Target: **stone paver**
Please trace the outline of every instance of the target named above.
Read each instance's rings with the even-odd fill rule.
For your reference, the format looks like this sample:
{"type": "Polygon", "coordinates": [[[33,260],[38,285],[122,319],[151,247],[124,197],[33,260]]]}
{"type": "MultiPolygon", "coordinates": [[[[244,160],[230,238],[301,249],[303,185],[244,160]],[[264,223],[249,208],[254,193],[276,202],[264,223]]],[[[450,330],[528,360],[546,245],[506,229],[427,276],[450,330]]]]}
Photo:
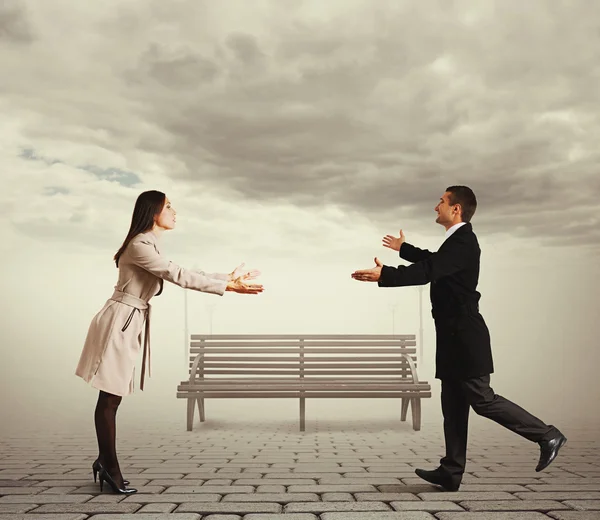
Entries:
{"type": "Polygon", "coordinates": [[[571,499],[563,502],[563,504],[573,508],[577,510],[594,510],[599,511],[598,515],[600,518],[600,500],[575,500],[571,499]]]}
{"type": "Polygon", "coordinates": [[[4,513],[9,514],[7,513],[16,514],[21,513],[25,513],[37,507],[37,504],[0,504],[0,514],[4,513]]]}
{"type": "Polygon", "coordinates": [[[429,513],[425,512],[412,512],[389,512],[345,513],[325,513],[321,515],[321,520],[435,520],[435,517],[429,513]]]}
{"type": "MultiPolygon", "coordinates": [[[[118,520],[200,520],[201,515],[192,513],[181,514],[163,513],[140,513],[133,514],[123,514],[118,516],[118,520]]],[[[115,520],[115,516],[113,515],[98,514],[93,517],[96,520],[115,520]]]]}
{"type": "Polygon", "coordinates": [[[78,514],[60,513],[58,514],[36,514],[35,517],[31,515],[21,514],[0,514],[0,520],[30,520],[33,518],[36,520],[85,520],[88,516],[84,514],[78,514]]]}
{"type": "Polygon", "coordinates": [[[210,503],[182,503],[174,512],[196,512],[207,515],[213,513],[233,513],[242,515],[249,513],[280,513],[282,510],[282,505],[275,503],[253,503],[243,502],[217,503],[214,502],[210,503]]]}
{"type": "Polygon", "coordinates": [[[465,511],[462,507],[456,503],[448,500],[444,501],[430,501],[423,500],[419,501],[391,501],[390,505],[394,510],[401,511],[426,511],[430,512],[453,511],[465,511]]]}
{"type": "Polygon", "coordinates": [[[439,520],[548,520],[549,517],[542,513],[538,512],[528,512],[521,511],[517,512],[479,512],[475,513],[471,512],[460,513],[450,512],[443,512],[436,515],[439,520]]]}
{"type": "Polygon", "coordinates": [[[152,504],[147,504],[140,509],[137,513],[171,513],[178,505],[174,503],[150,503],[152,504]]]}
{"type": "Polygon", "coordinates": [[[276,494],[266,493],[256,493],[254,494],[228,494],[223,497],[222,502],[275,502],[281,504],[286,504],[292,502],[316,502],[320,500],[320,497],[315,493],[280,493],[276,494]]]}
{"type": "MultiPolygon", "coordinates": [[[[293,513],[289,514],[252,514],[244,515],[243,520],[317,520],[318,518],[316,515],[308,513],[300,513],[296,514],[293,513]]],[[[216,516],[213,520],[222,520],[221,515],[217,518],[216,516]]]]}
{"type": "Polygon", "coordinates": [[[542,512],[554,510],[569,509],[569,507],[557,501],[547,500],[536,500],[520,501],[503,500],[499,501],[466,501],[458,503],[465,509],[471,511],[542,511],[542,512]]]}
{"type": "Polygon", "coordinates": [[[38,494],[40,495],[9,495],[0,497],[0,504],[16,504],[14,503],[23,504],[47,504],[70,503],[81,503],[89,501],[94,495],[76,495],[72,494],[60,495],[44,495],[38,494]]]}
{"type": "Polygon", "coordinates": [[[548,516],[557,520],[598,520],[599,516],[597,511],[561,511],[559,512],[548,512],[548,516]]]}
{"type": "Polygon", "coordinates": [[[124,499],[123,502],[133,502],[141,504],[158,503],[165,503],[204,502],[217,502],[221,500],[222,495],[214,493],[179,494],[181,495],[173,494],[162,494],[156,495],[150,494],[146,495],[137,493],[124,499]]]}
{"type": "Polygon", "coordinates": [[[377,493],[355,493],[354,496],[357,501],[381,501],[385,502],[398,501],[420,501],[421,499],[416,495],[412,493],[392,493],[381,492],[377,493]]]}
{"type": "Polygon", "coordinates": [[[417,494],[423,500],[435,501],[438,500],[445,501],[450,500],[457,501],[467,501],[480,500],[485,501],[508,500],[515,500],[518,498],[508,492],[468,492],[458,491],[451,494],[447,492],[431,493],[426,492],[417,494]]]}
{"type": "Polygon", "coordinates": [[[385,511],[390,510],[390,507],[386,504],[382,502],[341,502],[337,503],[331,502],[312,502],[310,503],[291,503],[285,506],[284,512],[311,512],[316,514],[333,511],[339,512],[346,511],[350,512],[365,511],[385,511]]]}
{"type": "Polygon", "coordinates": [[[38,513],[83,513],[89,515],[99,513],[119,513],[123,514],[136,512],[137,510],[141,508],[141,504],[131,503],[126,504],[122,503],[84,503],[82,504],[45,504],[31,511],[37,514],[38,513]]]}
{"type": "Polygon", "coordinates": [[[118,452],[121,470],[140,492],[127,497],[100,489],[93,479],[91,466],[98,449],[88,427],[50,436],[33,431],[0,438],[0,520],[550,520],[600,520],[600,427],[569,430],[569,442],[547,471],[537,473],[533,470],[538,458],[537,448],[493,423],[471,426],[467,469],[459,492],[446,492],[416,477],[414,467],[435,468],[443,452],[443,434],[438,416],[415,433],[408,424],[393,420],[384,428],[367,422],[337,423],[334,428],[312,424],[309,432],[299,433],[295,421],[220,420],[218,425],[195,425],[194,432],[187,432],[181,422],[156,425],[133,423],[119,430],[118,452]]]}

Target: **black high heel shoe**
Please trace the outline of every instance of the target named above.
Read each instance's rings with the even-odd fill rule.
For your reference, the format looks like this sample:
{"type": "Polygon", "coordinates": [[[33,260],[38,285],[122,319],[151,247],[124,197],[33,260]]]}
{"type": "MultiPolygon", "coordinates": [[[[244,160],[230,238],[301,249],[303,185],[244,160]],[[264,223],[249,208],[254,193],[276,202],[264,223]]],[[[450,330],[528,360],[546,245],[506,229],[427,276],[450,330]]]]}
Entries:
{"type": "Polygon", "coordinates": [[[110,475],[105,468],[102,468],[99,473],[100,490],[103,491],[103,482],[106,481],[110,486],[115,493],[128,495],[136,493],[138,489],[132,488],[127,488],[126,486],[123,488],[119,488],[112,477],[110,475]]]}
{"type": "MultiPolygon", "coordinates": [[[[103,468],[102,464],[100,463],[98,459],[92,464],[92,468],[94,476],[94,482],[96,482],[96,477],[98,472],[100,472],[103,468]]],[[[130,481],[124,479],[123,482],[125,486],[129,485],[130,481]]]]}

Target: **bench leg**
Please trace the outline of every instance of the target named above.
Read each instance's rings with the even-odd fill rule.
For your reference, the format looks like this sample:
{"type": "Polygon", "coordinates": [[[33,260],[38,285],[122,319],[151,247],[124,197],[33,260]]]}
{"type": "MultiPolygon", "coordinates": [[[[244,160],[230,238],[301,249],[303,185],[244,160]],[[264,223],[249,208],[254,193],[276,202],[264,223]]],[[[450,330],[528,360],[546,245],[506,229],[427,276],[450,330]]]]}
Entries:
{"type": "Polygon", "coordinates": [[[192,431],[193,427],[193,422],[196,398],[190,396],[187,400],[187,431],[192,431]]]}
{"type": "Polygon", "coordinates": [[[421,398],[412,398],[411,401],[412,418],[413,424],[413,430],[418,431],[421,429],[421,398]]]}
{"type": "Polygon", "coordinates": [[[406,421],[406,419],[408,408],[410,403],[410,399],[406,397],[402,397],[401,412],[401,421],[406,421]]]}
{"type": "Polygon", "coordinates": [[[198,408],[201,423],[205,421],[205,415],[204,398],[198,398],[197,400],[198,408]]]}
{"type": "Polygon", "coordinates": [[[305,398],[300,398],[300,431],[305,431],[305,398]]]}

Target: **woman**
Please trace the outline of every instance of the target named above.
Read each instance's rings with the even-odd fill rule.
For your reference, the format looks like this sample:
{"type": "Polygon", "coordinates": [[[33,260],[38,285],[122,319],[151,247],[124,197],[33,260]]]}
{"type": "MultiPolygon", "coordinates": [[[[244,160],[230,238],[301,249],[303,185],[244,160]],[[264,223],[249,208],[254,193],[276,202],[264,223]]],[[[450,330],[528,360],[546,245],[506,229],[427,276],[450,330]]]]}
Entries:
{"type": "Polygon", "coordinates": [[[262,285],[245,283],[259,275],[259,271],[241,272],[242,264],[230,274],[208,274],[185,269],[169,261],[160,253],[159,238],[164,231],[174,229],[176,221],[176,212],[165,194],[157,191],[146,191],[139,196],[135,205],[129,231],[122,245],[113,258],[119,271],[117,284],[113,294],[91,322],[81,356],[75,373],[100,391],[95,413],[95,422],[99,451],[98,459],[92,465],[95,481],[98,471],[101,490],[105,480],[116,493],[129,494],[136,493],[136,489],[126,487],[129,482],[123,479],[116,456],[116,413],[123,396],[133,393],[135,362],[141,348],[142,329],[145,329],[140,389],[143,390],[146,364],[150,373],[150,309],[149,300],[162,292],[164,279],[184,288],[221,295],[226,291],[248,294],[256,294],[263,291],[262,285]]]}

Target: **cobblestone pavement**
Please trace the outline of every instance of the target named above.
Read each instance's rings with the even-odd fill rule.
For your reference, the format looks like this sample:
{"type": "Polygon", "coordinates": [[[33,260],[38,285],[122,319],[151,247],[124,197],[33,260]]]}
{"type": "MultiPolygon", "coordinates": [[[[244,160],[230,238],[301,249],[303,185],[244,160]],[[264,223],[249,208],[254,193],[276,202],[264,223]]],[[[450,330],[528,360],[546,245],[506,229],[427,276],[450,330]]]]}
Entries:
{"type": "Polygon", "coordinates": [[[193,433],[185,431],[184,417],[177,423],[155,426],[151,431],[146,425],[119,427],[118,450],[122,473],[139,492],[125,498],[95,484],[90,467],[97,454],[95,439],[88,424],[84,431],[60,435],[40,428],[34,433],[4,436],[0,442],[0,520],[82,520],[89,517],[98,520],[238,520],[388,520],[470,520],[585,520],[600,519],[600,428],[568,428],[568,442],[554,463],[542,473],[534,472],[540,448],[489,421],[473,421],[470,432],[467,472],[459,492],[445,492],[420,480],[414,473],[415,467],[435,468],[442,453],[441,421],[425,421],[421,431],[413,432],[409,422],[369,423],[353,422],[346,427],[341,421],[307,421],[307,431],[299,434],[296,421],[253,421],[244,419],[201,424],[196,420],[193,433]]]}

